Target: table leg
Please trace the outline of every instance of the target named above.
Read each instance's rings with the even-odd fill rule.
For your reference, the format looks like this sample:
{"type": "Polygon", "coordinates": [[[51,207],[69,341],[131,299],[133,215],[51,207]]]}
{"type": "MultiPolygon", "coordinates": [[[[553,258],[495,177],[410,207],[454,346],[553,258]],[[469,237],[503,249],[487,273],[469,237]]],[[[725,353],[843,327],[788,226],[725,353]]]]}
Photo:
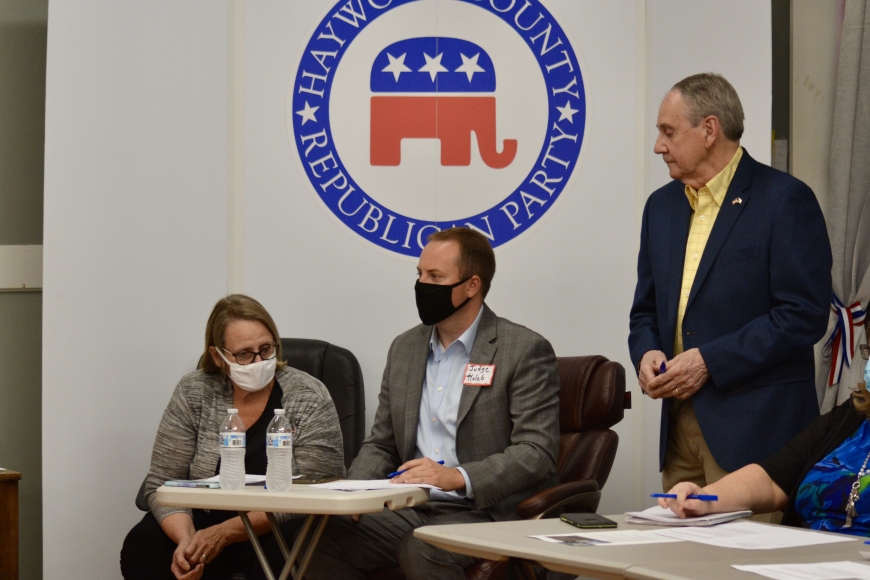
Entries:
{"type": "Polygon", "coordinates": [[[284,569],[280,575],[279,580],[286,580],[290,576],[292,570],[292,577],[297,579],[297,572],[295,562],[307,536],[317,515],[309,515],[298,533],[291,552],[287,559],[284,569]]]}
{"type": "Polygon", "coordinates": [[[310,542],[302,561],[299,566],[298,573],[295,578],[295,580],[302,580],[308,565],[329,519],[329,515],[322,515],[317,528],[310,542]]]}
{"type": "Polygon", "coordinates": [[[276,520],[273,513],[267,511],[266,515],[269,522],[275,538],[280,548],[285,561],[289,559],[290,554],[284,537],[276,520]]]}
{"type": "Polygon", "coordinates": [[[240,517],[244,525],[256,554],[260,562],[267,580],[275,580],[275,578],[257,535],[248,517],[247,512],[239,512],[240,517]]]}
{"type": "MultiPolygon", "coordinates": [[[[268,520],[286,561],[278,580],[286,580],[291,576],[296,580],[302,580],[305,572],[327,523],[329,516],[323,515],[313,535],[300,565],[294,570],[296,560],[317,516],[309,515],[298,533],[292,549],[288,552],[286,542],[272,513],[267,513],[268,520]]],[[[257,535],[254,530],[246,512],[238,512],[244,525],[255,552],[260,562],[267,580],[276,580],[257,535]]]]}

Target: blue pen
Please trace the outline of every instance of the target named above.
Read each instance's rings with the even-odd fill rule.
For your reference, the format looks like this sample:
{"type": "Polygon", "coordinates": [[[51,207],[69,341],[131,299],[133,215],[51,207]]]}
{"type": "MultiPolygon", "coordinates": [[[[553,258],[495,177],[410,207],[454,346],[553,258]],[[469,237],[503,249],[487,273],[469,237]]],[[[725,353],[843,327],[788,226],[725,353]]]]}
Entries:
{"type": "MultiPolygon", "coordinates": [[[[398,471],[388,474],[387,478],[391,478],[390,479],[399,475],[406,472],[408,470],[400,470],[402,471],[398,471]]],[[[438,464],[443,465],[445,461],[441,460],[437,462],[438,464]]]]}
{"type": "MultiPolygon", "coordinates": [[[[697,495],[693,494],[688,496],[687,495],[687,499],[695,499],[703,501],[718,501],[718,495],[707,495],[699,494],[697,495]]],[[[649,496],[655,498],[664,498],[677,499],[677,494],[658,493],[654,493],[649,496]]]]}
{"type": "Polygon", "coordinates": [[[667,369],[666,367],[666,363],[664,360],[661,364],[659,369],[661,374],[665,373],[667,369]]]}

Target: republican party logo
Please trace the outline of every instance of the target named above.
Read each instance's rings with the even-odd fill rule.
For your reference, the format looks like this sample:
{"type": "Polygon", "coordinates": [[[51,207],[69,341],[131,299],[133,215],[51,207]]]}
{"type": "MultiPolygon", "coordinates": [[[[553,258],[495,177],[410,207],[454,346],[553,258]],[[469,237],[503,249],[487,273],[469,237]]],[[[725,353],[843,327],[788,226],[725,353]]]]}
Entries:
{"type": "Polygon", "coordinates": [[[577,57],[559,23],[538,0],[342,0],[329,10],[309,39],[288,96],[288,121],[302,167],[315,193],[335,217],[351,231],[378,246],[403,255],[418,256],[431,232],[463,225],[483,233],[495,248],[517,238],[545,217],[568,186],[579,159],[586,121],[585,84],[577,57]]]}

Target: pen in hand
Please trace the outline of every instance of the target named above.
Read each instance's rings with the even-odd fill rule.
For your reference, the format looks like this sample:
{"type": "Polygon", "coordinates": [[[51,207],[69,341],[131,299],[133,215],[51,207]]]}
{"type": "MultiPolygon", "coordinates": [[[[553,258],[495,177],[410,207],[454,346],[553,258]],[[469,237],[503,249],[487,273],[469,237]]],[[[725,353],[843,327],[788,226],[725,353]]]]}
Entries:
{"type": "Polygon", "coordinates": [[[664,374],[666,371],[667,370],[666,363],[664,360],[659,367],[659,372],[660,374],[664,374]]]}
{"type": "MultiPolygon", "coordinates": [[[[406,472],[408,470],[402,470],[400,471],[393,472],[389,474],[388,474],[387,478],[391,479],[401,474],[406,472]]],[[[444,460],[439,460],[441,461],[436,462],[441,465],[444,465],[444,460]]]]}
{"type": "MultiPolygon", "coordinates": [[[[716,501],[720,498],[716,495],[690,494],[692,495],[688,495],[686,499],[694,499],[711,502],[716,501]]],[[[654,493],[649,496],[655,498],[662,498],[677,499],[677,494],[661,493],[654,493]]]]}

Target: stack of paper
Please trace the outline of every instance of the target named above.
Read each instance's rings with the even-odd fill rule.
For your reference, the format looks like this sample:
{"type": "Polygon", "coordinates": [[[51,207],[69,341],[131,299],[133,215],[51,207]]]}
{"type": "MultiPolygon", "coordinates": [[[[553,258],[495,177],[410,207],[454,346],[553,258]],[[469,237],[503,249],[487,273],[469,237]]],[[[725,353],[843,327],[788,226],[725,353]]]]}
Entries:
{"type": "Polygon", "coordinates": [[[777,580],[805,580],[810,578],[820,580],[844,580],[851,579],[870,580],[870,566],[850,561],[841,561],[837,562],[825,562],[805,564],[746,565],[732,565],[735,569],[752,573],[777,580]]]}
{"type": "Polygon", "coordinates": [[[695,517],[680,518],[669,509],[655,506],[641,512],[626,512],[626,523],[633,524],[676,526],[708,526],[727,522],[752,515],[752,511],[742,511],[711,514],[695,517]]]}
{"type": "Polygon", "coordinates": [[[413,487],[418,488],[441,489],[435,486],[427,484],[401,484],[393,483],[388,479],[383,479],[379,480],[341,480],[319,484],[309,484],[314,488],[348,491],[374,490],[404,488],[409,488],[413,487]]]}
{"type": "Polygon", "coordinates": [[[841,542],[856,541],[856,537],[843,534],[832,534],[785,526],[774,526],[753,522],[732,522],[713,527],[700,528],[696,527],[686,528],[674,528],[653,530],[653,533],[667,537],[721,547],[749,550],[762,550],[797,547],[841,542]]]}

